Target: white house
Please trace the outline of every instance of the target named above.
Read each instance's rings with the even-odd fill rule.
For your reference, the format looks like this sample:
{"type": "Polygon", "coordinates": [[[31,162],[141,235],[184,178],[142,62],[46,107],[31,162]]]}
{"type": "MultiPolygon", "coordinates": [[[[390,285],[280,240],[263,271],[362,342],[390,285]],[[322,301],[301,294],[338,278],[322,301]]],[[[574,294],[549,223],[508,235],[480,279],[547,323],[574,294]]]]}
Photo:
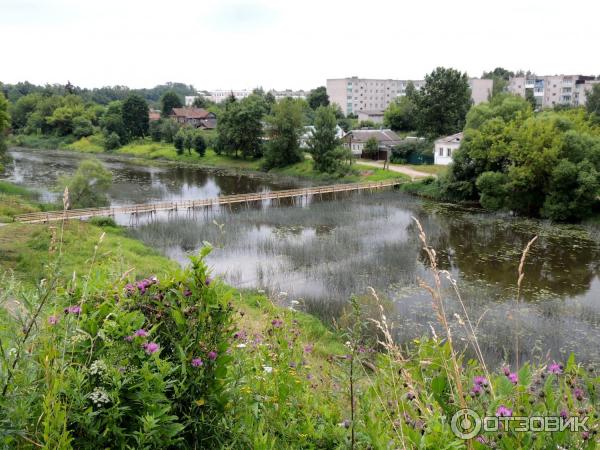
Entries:
{"type": "Polygon", "coordinates": [[[453,154],[460,146],[461,142],[463,138],[463,132],[448,136],[437,139],[434,144],[434,164],[439,165],[446,165],[450,164],[453,160],[453,154]]]}
{"type": "MultiPolygon", "coordinates": [[[[315,126],[305,126],[304,131],[300,138],[300,148],[304,149],[308,149],[308,142],[310,138],[315,130],[315,126]]],[[[344,132],[342,128],[338,125],[336,125],[336,138],[340,140],[344,137],[344,132]]]]}

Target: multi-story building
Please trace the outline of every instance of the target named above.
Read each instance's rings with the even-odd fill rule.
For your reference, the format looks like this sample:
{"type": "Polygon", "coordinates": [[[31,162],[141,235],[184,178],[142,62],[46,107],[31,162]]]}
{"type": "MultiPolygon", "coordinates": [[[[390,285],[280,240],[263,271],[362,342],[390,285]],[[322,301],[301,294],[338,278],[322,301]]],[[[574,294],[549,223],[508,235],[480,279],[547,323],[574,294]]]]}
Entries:
{"type": "MultiPolygon", "coordinates": [[[[327,79],[327,93],[332,103],[337,103],[345,114],[357,114],[361,111],[384,111],[395,98],[406,95],[406,88],[411,82],[418,91],[426,84],[424,80],[365,79],[356,77],[349,78],[333,79],[327,79]]],[[[493,80],[471,78],[469,82],[471,89],[472,99],[475,104],[487,101],[492,92],[493,80]]]]}
{"type": "MultiPolygon", "coordinates": [[[[198,94],[216,103],[221,103],[231,95],[233,95],[236,99],[240,100],[250,96],[253,92],[253,90],[244,89],[240,90],[222,90],[204,91],[198,92],[198,94]]],[[[286,90],[270,90],[269,92],[274,96],[277,101],[289,97],[299,99],[306,99],[308,93],[303,90],[294,90],[288,89],[286,90]]],[[[185,106],[191,106],[197,96],[185,96],[185,106]]]]}
{"type": "Polygon", "coordinates": [[[585,105],[587,94],[591,89],[593,85],[600,82],[600,80],[595,80],[593,76],[570,75],[537,76],[534,74],[527,74],[529,75],[510,78],[507,90],[512,93],[526,97],[531,94],[535,99],[538,108],[553,107],[558,105],[575,106],[585,105]]]}

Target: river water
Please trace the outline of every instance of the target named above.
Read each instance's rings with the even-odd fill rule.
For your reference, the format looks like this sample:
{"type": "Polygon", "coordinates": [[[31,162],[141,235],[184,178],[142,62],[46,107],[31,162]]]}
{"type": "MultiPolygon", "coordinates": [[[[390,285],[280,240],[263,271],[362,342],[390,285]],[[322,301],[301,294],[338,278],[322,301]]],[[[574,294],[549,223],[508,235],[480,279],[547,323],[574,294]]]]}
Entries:
{"type": "MultiPolygon", "coordinates": [[[[215,247],[208,260],[215,273],[234,286],[263,289],[286,305],[313,313],[326,320],[343,324],[350,296],[358,296],[367,314],[378,315],[368,288],[375,288],[394,327],[394,335],[402,344],[430,332],[432,327],[440,332],[428,293],[418,286],[419,280],[433,283],[412,217],[421,221],[431,246],[436,249],[439,265],[455,280],[488,362],[497,364],[513,355],[515,334],[519,334],[521,360],[564,360],[573,350],[582,362],[600,364],[600,233],[593,227],[552,225],[546,222],[484,213],[478,210],[424,201],[391,190],[377,193],[361,193],[291,202],[280,206],[265,204],[206,211],[197,214],[163,215],[138,221],[129,233],[183,264],[206,240],[215,247]],[[539,236],[527,259],[520,303],[515,304],[517,271],[522,249],[535,234],[539,236]]],[[[255,175],[241,175],[166,165],[141,165],[122,159],[103,156],[103,162],[113,173],[115,182],[109,196],[113,205],[160,201],[207,198],[225,194],[253,192],[290,188],[293,184],[255,175]]],[[[47,201],[58,195],[52,190],[58,175],[72,173],[83,156],[74,153],[13,150],[4,178],[37,189],[47,201]]],[[[443,291],[449,317],[457,340],[465,339],[465,314],[449,281],[443,279],[443,291]]],[[[132,225],[130,218],[119,217],[121,224],[132,225]]]]}

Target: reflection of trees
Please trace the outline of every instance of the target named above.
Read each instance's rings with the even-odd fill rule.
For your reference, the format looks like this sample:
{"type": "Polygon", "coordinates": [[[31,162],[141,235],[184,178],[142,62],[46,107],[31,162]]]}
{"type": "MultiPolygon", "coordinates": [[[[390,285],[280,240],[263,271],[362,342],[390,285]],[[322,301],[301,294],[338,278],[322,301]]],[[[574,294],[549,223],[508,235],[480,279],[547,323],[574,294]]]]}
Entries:
{"type": "MultiPolygon", "coordinates": [[[[544,228],[544,232],[540,234],[542,223],[527,221],[499,220],[474,214],[447,211],[442,214],[420,212],[419,217],[428,235],[430,245],[436,249],[439,258],[438,262],[441,269],[459,269],[464,278],[497,284],[505,289],[514,289],[516,285],[517,270],[522,250],[536,233],[540,235],[527,259],[526,268],[525,298],[530,298],[542,289],[561,296],[572,296],[581,294],[587,291],[600,266],[598,246],[593,242],[579,239],[577,246],[572,236],[559,235],[560,228],[544,228]]],[[[425,255],[421,254],[420,258],[425,263],[425,255]]]]}

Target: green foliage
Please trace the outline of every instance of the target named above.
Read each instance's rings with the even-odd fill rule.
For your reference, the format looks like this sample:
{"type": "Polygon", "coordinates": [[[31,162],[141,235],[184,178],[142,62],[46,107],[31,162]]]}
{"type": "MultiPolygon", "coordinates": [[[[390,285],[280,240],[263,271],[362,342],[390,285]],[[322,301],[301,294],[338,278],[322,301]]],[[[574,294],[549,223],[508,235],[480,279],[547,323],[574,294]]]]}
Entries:
{"type": "Polygon", "coordinates": [[[262,132],[263,125],[262,120],[266,110],[267,106],[263,99],[257,95],[252,95],[240,101],[234,100],[226,101],[225,109],[220,116],[217,124],[218,140],[215,150],[220,153],[231,155],[239,156],[240,152],[242,156],[256,158],[262,155],[262,132]]]}
{"type": "Polygon", "coordinates": [[[186,146],[186,141],[187,135],[186,130],[182,128],[175,135],[173,139],[173,144],[175,147],[178,155],[182,155],[184,151],[186,146]]]}
{"type": "Polygon", "coordinates": [[[93,217],[89,220],[90,224],[100,227],[109,227],[116,228],[117,224],[113,218],[111,217],[97,216],[93,217]]]}
{"type": "Polygon", "coordinates": [[[330,102],[325,86],[320,86],[310,91],[307,97],[307,102],[311,109],[316,110],[322,106],[328,106],[330,102]]]}
{"type": "Polygon", "coordinates": [[[308,142],[309,151],[314,161],[314,169],[319,172],[332,173],[343,175],[350,170],[352,162],[352,156],[348,149],[343,148],[336,135],[336,130],[337,122],[335,112],[333,108],[326,106],[320,106],[316,111],[314,126],[315,128],[308,142]]]}
{"type": "Polygon", "coordinates": [[[170,143],[174,142],[175,135],[176,135],[180,128],[178,123],[171,119],[163,120],[160,126],[160,131],[161,137],[164,142],[170,143]]]}
{"type": "Polygon", "coordinates": [[[147,102],[140,96],[136,94],[130,94],[124,101],[122,105],[122,116],[123,122],[127,135],[130,139],[138,137],[143,137],[148,133],[149,123],[149,108],[147,102]]]}
{"type": "Polygon", "coordinates": [[[192,134],[192,138],[191,145],[192,147],[199,156],[202,157],[205,155],[207,146],[206,141],[201,131],[197,130],[192,134]]]}
{"type": "Polygon", "coordinates": [[[507,209],[523,215],[540,216],[559,221],[577,221],[590,215],[599,193],[600,151],[600,130],[583,110],[548,111],[534,115],[526,101],[519,100],[512,96],[498,95],[490,105],[477,106],[469,116],[468,126],[460,150],[456,152],[445,188],[451,197],[461,200],[479,200],[483,206],[493,209],[507,209]]]}
{"type": "Polygon", "coordinates": [[[416,129],[416,117],[417,113],[415,104],[410,96],[406,95],[393,100],[384,113],[384,126],[395,131],[411,131],[416,129]]]}
{"type": "Polygon", "coordinates": [[[73,136],[79,139],[83,137],[91,136],[94,132],[94,129],[91,120],[83,116],[78,116],[73,119],[73,130],[72,132],[73,136]]]}
{"type": "Polygon", "coordinates": [[[374,137],[370,137],[366,142],[363,149],[363,153],[368,156],[373,157],[378,155],[379,153],[379,144],[376,138],[374,137]]]}
{"type": "Polygon", "coordinates": [[[415,103],[417,114],[416,128],[421,136],[436,136],[453,134],[462,130],[464,126],[466,114],[471,106],[471,94],[466,73],[462,73],[454,69],[438,67],[432,73],[425,76],[425,86],[419,91],[415,91],[407,96],[415,103]]]}
{"type": "MultiPolygon", "coordinates": [[[[8,102],[4,96],[4,94],[0,91],[0,157],[2,156],[5,150],[5,132],[9,126],[10,122],[10,116],[8,112],[8,102]]],[[[3,170],[0,164],[0,172],[3,170]]]]}
{"type": "Polygon", "coordinates": [[[361,120],[358,124],[358,128],[372,129],[379,128],[374,121],[370,120],[361,120]]]}
{"type": "Polygon", "coordinates": [[[121,145],[129,142],[129,136],[123,119],[122,106],[122,102],[116,101],[109,104],[104,115],[103,116],[100,121],[101,126],[105,135],[109,136],[114,133],[118,136],[121,145]]]}
{"type": "Polygon", "coordinates": [[[95,159],[88,159],[81,162],[76,172],[70,177],[64,177],[60,178],[57,184],[57,188],[61,193],[67,186],[69,191],[69,200],[71,208],[86,208],[91,207],[104,206],[108,204],[107,193],[112,183],[112,175],[110,171],[104,168],[101,162],[95,159]]]}
{"type": "Polygon", "coordinates": [[[149,134],[153,142],[160,142],[162,139],[162,129],[163,125],[162,120],[153,120],[155,121],[150,121],[149,126],[149,134]]]}
{"type": "Polygon", "coordinates": [[[268,169],[275,167],[282,167],[302,161],[303,157],[303,153],[299,146],[299,139],[303,131],[303,103],[297,100],[289,98],[285,98],[273,106],[273,114],[267,118],[269,126],[268,133],[270,138],[265,155],[265,167],[268,169]]]}
{"type": "Polygon", "coordinates": [[[587,93],[586,100],[586,110],[591,114],[595,114],[600,120],[600,83],[596,82],[593,86],[590,92],[587,93]]]}
{"type": "Polygon", "coordinates": [[[169,117],[172,112],[172,108],[182,108],[183,104],[181,97],[175,92],[171,90],[164,93],[161,98],[161,114],[163,118],[169,117]]]}
{"type": "Polygon", "coordinates": [[[411,160],[433,163],[433,144],[431,141],[424,139],[404,139],[403,141],[392,149],[390,160],[393,163],[405,164],[411,160]]]}
{"type": "Polygon", "coordinates": [[[481,79],[489,79],[493,80],[492,97],[493,98],[496,96],[505,92],[507,88],[510,77],[514,77],[514,72],[508,70],[501,67],[496,67],[493,71],[489,72],[483,72],[481,79]]]}
{"type": "Polygon", "coordinates": [[[104,137],[104,148],[109,151],[115,150],[115,149],[119,148],[122,144],[121,140],[118,134],[114,132],[112,132],[104,137]]]}

